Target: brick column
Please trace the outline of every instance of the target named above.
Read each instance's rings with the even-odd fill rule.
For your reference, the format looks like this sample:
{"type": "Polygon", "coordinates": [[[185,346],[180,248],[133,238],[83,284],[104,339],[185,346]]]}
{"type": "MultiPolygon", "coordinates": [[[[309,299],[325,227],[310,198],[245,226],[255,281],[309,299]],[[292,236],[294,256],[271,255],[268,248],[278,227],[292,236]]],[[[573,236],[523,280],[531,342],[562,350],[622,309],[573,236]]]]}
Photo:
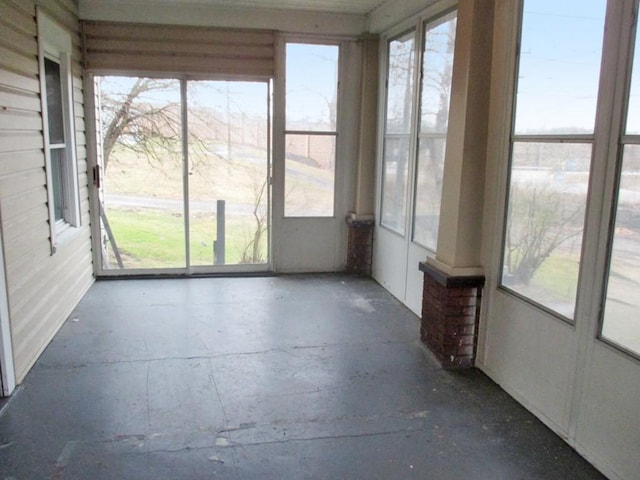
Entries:
{"type": "Polygon", "coordinates": [[[474,366],[477,348],[477,341],[482,287],[484,286],[484,276],[452,276],[446,274],[429,264],[421,261],[420,270],[424,272],[424,285],[420,333],[421,339],[434,354],[444,368],[457,369],[469,368],[474,366]]]}
{"type": "Polygon", "coordinates": [[[347,253],[346,272],[363,275],[370,275],[371,273],[374,222],[372,218],[359,219],[356,215],[352,214],[347,217],[348,231],[348,240],[347,253]]]}

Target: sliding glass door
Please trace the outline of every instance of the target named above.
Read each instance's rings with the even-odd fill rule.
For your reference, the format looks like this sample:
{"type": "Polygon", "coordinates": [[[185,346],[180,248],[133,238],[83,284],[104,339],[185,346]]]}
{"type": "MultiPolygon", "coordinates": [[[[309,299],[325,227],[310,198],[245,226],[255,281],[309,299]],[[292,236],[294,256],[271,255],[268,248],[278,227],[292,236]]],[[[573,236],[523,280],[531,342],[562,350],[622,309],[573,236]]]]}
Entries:
{"type": "Polygon", "coordinates": [[[106,274],[141,273],[201,273],[224,270],[265,270],[269,266],[270,168],[270,129],[269,84],[265,82],[209,81],[106,76],[95,78],[95,90],[98,169],[94,175],[98,193],[98,218],[94,219],[100,226],[99,246],[101,271],[106,274]]]}

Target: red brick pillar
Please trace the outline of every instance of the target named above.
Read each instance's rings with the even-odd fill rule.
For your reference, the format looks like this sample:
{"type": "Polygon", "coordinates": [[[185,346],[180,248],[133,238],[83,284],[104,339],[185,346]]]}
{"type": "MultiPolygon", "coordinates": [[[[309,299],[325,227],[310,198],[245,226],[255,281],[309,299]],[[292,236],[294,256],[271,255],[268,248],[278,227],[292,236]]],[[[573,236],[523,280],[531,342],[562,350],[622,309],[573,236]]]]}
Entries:
{"type": "Polygon", "coordinates": [[[485,281],[484,276],[449,276],[428,263],[420,262],[420,270],[424,272],[424,279],[422,313],[420,332],[421,339],[434,354],[444,368],[457,369],[474,367],[477,348],[477,341],[482,289],[485,281]]]}
{"type": "Polygon", "coordinates": [[[350,273],[365,275],[370,275],[371,273],[374,220],[368,218],[364,220],[356,219],[354,215],[347,216],[348,232],[348,239],[347,254],[346,271],[350,273]]]}

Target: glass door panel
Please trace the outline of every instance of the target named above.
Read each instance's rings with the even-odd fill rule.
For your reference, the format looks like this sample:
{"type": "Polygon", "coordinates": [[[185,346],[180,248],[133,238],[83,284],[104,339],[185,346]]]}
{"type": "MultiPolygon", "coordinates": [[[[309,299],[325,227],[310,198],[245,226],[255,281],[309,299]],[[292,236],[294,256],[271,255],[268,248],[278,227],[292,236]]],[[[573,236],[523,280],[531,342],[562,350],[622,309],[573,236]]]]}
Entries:
{"type": "Polygon", "coordinates": [[[186,264],[183,195],[182,131],[180,85],[179,80],[133,77],[104,76],[94,78],[97,109],[98,153],[102,174],[100,185],[100,244],[103,270],[184,268],[186,264]]]}
{"type": "Polygon", "coordinates": [[[411,153],[411,132],[414,89],[415,47],[415,31],[411,31],[399,38],[391,40],[388,45],[388,67],[385,126],[382,172],[381,226],[382,225],[404,236],[407,205],[406,193],[408,180],[409,160],[411,153]]]}
{"type": "Polygon", "coordinates": [[[454,50],[457,18],[455,11],[425,25],[423,49],[421,91],[416,176],[413,227],[413,241],[423,247],[435,252],[437,246],[446,142],[448,125],[454,50]]]}
{"type": "Polygon", "coordinates": [[[188,125],[189,241],[190,265],[195,267],[218,265],[263,264],[268,263],[269,215],[269,92],[267,83],[230,81],[188,81],[187,85],[188,125]]]}

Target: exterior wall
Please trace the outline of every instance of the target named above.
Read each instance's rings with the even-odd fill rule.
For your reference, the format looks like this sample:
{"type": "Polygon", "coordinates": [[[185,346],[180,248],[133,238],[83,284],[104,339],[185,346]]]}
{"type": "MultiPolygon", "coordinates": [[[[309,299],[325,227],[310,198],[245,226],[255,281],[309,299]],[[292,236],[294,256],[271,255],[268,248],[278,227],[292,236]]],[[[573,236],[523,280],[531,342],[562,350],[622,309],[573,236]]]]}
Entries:
{"type": "Polygon", "coordinates": [[[90,241],[87,164],[85,142],[81,58],[81,51],[76,1],[72,0],[0,0],[0,23],[3,34],[0,39],[0,207],[13,352],[17,382],[21,382],[28,371],[93,281],[90,241]],[[71,32],[73,43],[73,94],[78,164],[79,196],[81,203],[81,226],[73,237],[59,246],[55,254],[51,254],[49,232],[43,132],[38,74],[38,53],[36,8],[39,4],[48,14],[71,32]]]}

